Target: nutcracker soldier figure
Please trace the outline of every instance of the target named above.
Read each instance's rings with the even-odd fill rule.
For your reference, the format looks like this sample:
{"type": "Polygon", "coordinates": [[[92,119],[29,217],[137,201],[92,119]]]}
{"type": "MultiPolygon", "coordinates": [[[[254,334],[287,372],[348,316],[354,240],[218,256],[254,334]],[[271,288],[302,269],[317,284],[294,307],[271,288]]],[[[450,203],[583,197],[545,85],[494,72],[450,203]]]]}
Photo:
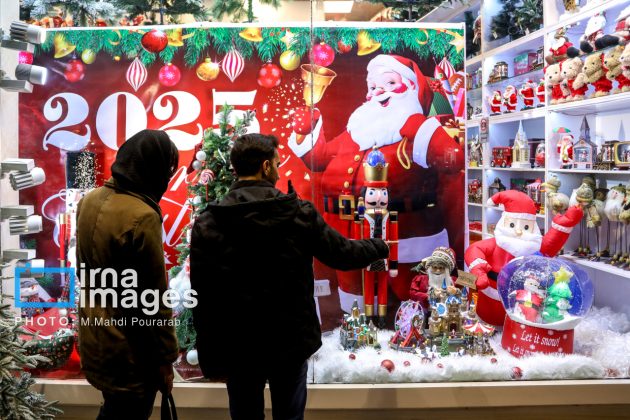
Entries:
{"type": "Polygon", "coordinates": [[[374,147],[367,157],[367,161],[363,163],[364,183],[355,215],[355,222],[353,235],[355,239],[366,238],[380,238],[390,243],[390,254],[388,259],[376,261],[363,270],[363,293],[366,317],[374,317],[379,328],[384,328],[388,297],[388,277],[396,277],[398,273],[398,212],[388,210],[389,200],[387,174],[389,164],[385,160],[384,154],[374,147]],[[377,288],[378,318],[374,313],[375,283],[377,288]]]}

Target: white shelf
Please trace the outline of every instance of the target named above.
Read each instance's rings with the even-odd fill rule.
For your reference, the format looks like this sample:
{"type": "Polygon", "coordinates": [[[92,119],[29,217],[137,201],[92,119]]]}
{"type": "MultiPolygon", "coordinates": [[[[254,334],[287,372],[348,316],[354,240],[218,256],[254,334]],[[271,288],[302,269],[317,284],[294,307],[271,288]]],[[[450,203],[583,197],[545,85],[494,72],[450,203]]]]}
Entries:
{"type": "Polygon", "coordinates": [[[558,173],[581,174],[602,174],[617,175],[621,175],[630,176],[630,170],[623,171],[617,170],[605,170],[583,169],[557,169],[549,168],[548,171],[554,173],[558,173]]]}
{"type": "Polygon", "coordinates": [[[586,115],[619,110],[627,108],[630,103],[630,92],[626,92],[622,93],[614,94],[602,97],[586,99],[581,101],[571,102],[547,106],[547,109],[551,112],[556,112],[575,116],[586,115]]]}
{"type": "Polygon", "coordinates": [[[545,168],[515,168],[509,167],[505,168],[497,167],[488,167],[487,170],[492,170],[514,172],[545,172],[545,168]]]}
{"type": "Polygon", "coordinates": [[[469,230],[469,233],[474,234],[484,235],[483,234],[483,232],[475,230],[469,230]]]}
{"type": "Polygon", "coordinates": [[[547,32],[547,28],[542,28],[511,42],[506,43],[489,51],[483,52],[483,57],[486,58],[494,56],[498,56],[508,52],[515,55],[521,52],[529,50],[536,51],[539,47],[543,45],[544,40],[544,36],[547,32]]]}
{"type": "Polygon", "coordinates": [[[481,53],[476,56],[470,59],[467,59],[466,62],[466,67],[471,67],[481,63],[481,62],[483,58],[483,54],[481,53]]]}
{"type": "Polygon", "coordinates": [[[473,203],[469,202],[467,203],[469,206],[480,207],[484,207],[484,205],[479,203],[473,203]]]}
{"type": "Polygon", "coordinates": [[[506,123],[524,120],[540,118],[544,117],[546,113],[546,107],[539,107],[537,108],[510,113],[506,113],[497,115],[489,115],[489,123],[492,124],[506,123]]]}
{"type": "Polygon", "coordinates": [[[481,167],[467,167],[467,170],[482,170],[485,168],[481,167]]]}
{"type": "Polygon", "coordinates": [[[574,256],[568,255],[560,255],[560,257],[582,266],[612,274],[623,277],[630,278],[630,271],[627,271],[603,262],[599,262],[591,261],[587,259],[578,258],[574,256]]]}
{"type": "MultiPolygon", "coordinates": [[[[589,18],[597,13],[602,12],[620,5],[626,4],[628,0],[610,0],[593,7],[583,6],[579,12],[574,14],[569,17],[551,25],[546,28],[546,32],[553,33],[560,27],[569,26],[589,18]]],[[[608,19],[613,19],[617,16],[608,16],[608,19]]],[[[596,2],[591,3],[596,5],[596,2]]]]}
{"type": "Polygon", "coordinates": [[[466,127],[469,128],[478,127],[480,123],[480,119],[478,118],[472,118],[474,119],[466,120],[466,127]]]}

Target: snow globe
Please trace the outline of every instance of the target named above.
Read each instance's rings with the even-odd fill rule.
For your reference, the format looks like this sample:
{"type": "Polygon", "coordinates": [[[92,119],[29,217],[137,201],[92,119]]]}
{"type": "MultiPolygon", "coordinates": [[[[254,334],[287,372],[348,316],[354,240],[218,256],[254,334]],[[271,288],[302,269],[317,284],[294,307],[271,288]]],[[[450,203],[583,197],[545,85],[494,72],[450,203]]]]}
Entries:
{"type": "Polygon", "coordinates": [[[502,339],[502,346],[513,355],[519,357],[536,353],[559,354],[569,354],[573,352],[574,328],[591,307],[594,295],[593,285],[586,272],[575,265],[562,259],[537,256],[517,257],[505,266],[498,277],[498,290],[507,314],[504,324],[502,339]]]}

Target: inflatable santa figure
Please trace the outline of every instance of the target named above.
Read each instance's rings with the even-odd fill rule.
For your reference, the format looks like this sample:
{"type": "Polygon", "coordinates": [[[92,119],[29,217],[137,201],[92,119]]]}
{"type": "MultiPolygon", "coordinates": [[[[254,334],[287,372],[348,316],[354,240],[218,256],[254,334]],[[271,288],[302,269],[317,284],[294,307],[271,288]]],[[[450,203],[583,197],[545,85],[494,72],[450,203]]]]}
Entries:
{"type": "MultiPolygon", "coordinates": [[[[462,196],[450,192],[464,190],[464,148],[446,132],[438,118],[429,116],[435,93],[415,62],[405,57],[381,54],[373,58],[367,65],[367,88],[366,101],[353,111],[343,132],[329,141],[324,131],[326,116],[315,109],[315,117],[307,130],[291,134],[287,144],[294,154],[311,170],[319,174],[320,207],[326,221],[345,236],[351,237],[354,223],[354,211],[357,207],[361,189],[366,181],[362,166],[373,147],[377,146],[388,164],[388,190],[390,197],[387,210],[398,212],[401,228],[399,243],[399,272],[397,277],[390,280],[391,291],[400,300],[408,300],[413,265],[430,255],[436,245],[463,249],[464,235],[459,215],[464,205],[462,196]]],[[[363,304],[362,278],[360,269],[350,272],[336,272],[341,309],[350,312],[354,299],[363,304]]],[[[336,107],[340,113],[345,111],[344,107],[336,107]]],[[[453,115],[447,115],[445,121],[453,115]]]]}
{"type": "Polygon", "coordinates": [[[543,77],[539,82],[539,83],[536,89],[536,96],[538,100],[538,107],[542,107],[545,106],[546,94],[545,81],[543,77]]]}
{"type": "Polygon", "coordinates": [[[517,101],[517,93],[515,87],[509,84],[505,89],[503,96],[503,102],[506,108],[506,112],[510,113],[516,111],[517,101]]]}
{"type": "Polygon", "coordinates": [[[560,229],[568,230],[580,222],[572,219],[569,224],[558,218],[553,218],[557,226],[545,235],[556,235],[555,239],[552,243],[545,241],[546,247],[541,247],[544,241],[536,220],[536,206],[533,200],[527,195],[514,189],[494,194],[488,201],[488,205],[503,205],[504,209],[502,215],[495,228],[494,237],[476,242],[466,250],[464,259],[471,273],[477,276],[476,285],[478,296],[476,311],[482,321],[497,326],[502,326],[505,318],[505,310],[497,290],[497,277],[502,268],[515,257],[531,255],[539,251],[545,255],[550,256],[554,249],[561,249],[567,237],[559,237],[558,233],[560,229]]]}
{"type": "Polygon", "coordinates": [[[502,96],[500,91],[494,91],[492,96],[488,98],[488,103],[490,107],[491,116],[492,115],[500,114],[502,112],[501,107],[503,103],[503,101],[502,96]]]}
{"type": "Polygon", "coordinates": [[[530,109],[534,107],[534,102],[536,85],[530,80],[527,80],[522,86],[518,93],[523,99],[524,106],[523,110],[530,109]]]}

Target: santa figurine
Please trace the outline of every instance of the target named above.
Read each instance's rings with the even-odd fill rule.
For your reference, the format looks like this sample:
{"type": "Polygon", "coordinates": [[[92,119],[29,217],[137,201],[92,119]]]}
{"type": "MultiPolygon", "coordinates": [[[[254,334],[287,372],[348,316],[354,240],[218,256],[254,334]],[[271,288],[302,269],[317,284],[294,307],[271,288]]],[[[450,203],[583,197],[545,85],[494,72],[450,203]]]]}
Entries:
{"type": "Polygon", "coordinates": [[[606,25],[606,18],[603,11],[592,16],[587,23],[584,33],[580,39],[580,50],[587,55],[593,52],[601,42],[597,42],[604,36],[604,29],[606,25]]]}
{"type": "Polygon", "coordinates": [[[488,98],[488,103],[490,107],[490,111],[491,115],[495,115],[503,113],[502,112],[501,105],[502,107],[503,101],[502,96],[500,91],[494,91],[492,96],[488,98]]]}
{"type": "Polygon", "coordinates": [[[385,317],[387,313],[388,289],[388,279],[398,276],[398,215],[396,211],[388,212],[389,199],[387,175],[389,166],[383,154],[375,147],[367,156],[367,160],[363,165],[365,180],[357,210],[354,215],[354,239],[377,238],[390,241],[390,251],[388,259],[378,260],[366,268],[363,273],[364,278],[363,283],[364,312],[366,316],[375,318],[375,324],[380,328],[385,328],[385,317]],[[377,285],[378,313],[377,320],[374,311],[375,285],[377,285]]]}
{"type": "Polygon", "coordinates": [[[545,81],[543,77],[539,82],[537,87],[536,90],[536,95],[538,102],[537,108],[538,107],[545,107],[546,95],[545,81]]]}
{"type": "Polygon", "coordinates": [[[615,33],[604,35],[595,41],[595,45],[598,50],[618,45],[626,45],[630,39],[630,6],[626,6],[619,14],[616,20],[615,29],[615,33]]]}
{"type": "Polygon", "coordinates": [[[572,167],[573,161],[573,153],[574,139],[571,134],[564,134],[561,138],[557,144],[557,151],[559,160],[561,165],[561,169],[568,169],[572,167]]]}
{"type": "MultiPolygon", "coordinates": [[[[400,231],[398,276],[390,280],[390,292],[400,301],[408,300],[410,284],[414,274],[410,269],[433,252],[436,246],[442,246],[463,249],[464,238],[459,211],[464,206],[463,197],[449,192],[464,189],[464,147],[444,130],[442,124],[453,118],[452,114],[438,118],[430,116],[435,92],[431,89],[428,79],[413,60],[402,56],[382,54],[371,59],[367,66],[365,101],[352,112],[341,133],[331,139],[330,126],[326,132],[327,116],[315,109],[313,121],[303,130],[291,133],[287,143],[292,152],[318,177],[321,200],[318,204],[326,221],[344,236],[351,237],[354,224],[354,212],[366,181],[363,164],[375,145],[388,164],[387,192],[390,197],[387,208],[389,212],[397,212],[404,229],[400,231]]],[[[336,272],[340,305],[345,312],[349,312],[355,299],[363,305],[362,275],[360,270],[336,272]]],[[[331,124],[339,124],[337,116],[331,116],[331,124]]],[[[338,114],[347,112],[343,107],[336,107],[338,114]]]]}
{"type": "Polygon", "coordinates": [[[534,274],[529,274],[524,281],[523,289],[513,291],[507,296],[514,298],[516,302],[514,309],[514,315],[519,317],[523,320],[531,322],[540,322],[541,320],[540,312],[545,296],[545,291],[540,288],[540,283],[534,274]]]}
{"type": "Polygon", "coordinates": [[[449,294],[454,294],[456,277],[449,275],[455,269],[455,254],[452,249],[443,247],[437,247],[433,252],[431,256],[423,260],[415,269],[420,273],[411,281],[410,295],[410,299],[419,302],[425,310],[425,313],[429,313],[429,294],[431,289],[442,289],[444,286],[449,294]]]}
{"type": "MultiPolygon", "coordinates": [[[[502,205],[504,210],[495,228],[494,237],[476,242],[469,246],[465,253],[464,259],[471,273],[477,276],[475,285],[478,292],[477,313],[481,320],[494,326],[502,326],[506,313],[497,289],[497,275],[509,261],[516,257],[531,255],[537,252],[544,252],[541,248],[543,237],[536,221],[537,208],[534,202],[527,194],[513,190],[507,190],[493,195],[488,201],[488,205],[502,205]]],[[[553,242],[554,247],[562,247],[564,243],[553,242]]],[[[557,225],[562,229],[568,229],[574,226],[567,226],[557,225]]]]}
{"type": "Polygon", "coordinates": [[[503,96],[503,102],[506,108],[507,113],[515,112],[517,104],[517,93],[515,87],[509,84],[505,89],[503,96]]]}
{"type": "Polygon", "coordinates": [[[549,50],[550,54],[545,57],[545,60],[549,65],[560,62],[570,57],[575,57],[579,55],[579,50],[573,46],[573,45],[566,36],[566,28],[562,27],[557,30],[551,41],[551,47],[549,50]]]}
{"type": "Polygon", "coordinates": [[[523,110],[532,109],[534,106],[535,90],[537,86],[530,80],[527,80],[522,86],[518,93],[523,99],[524,106],[523,110]]]}

